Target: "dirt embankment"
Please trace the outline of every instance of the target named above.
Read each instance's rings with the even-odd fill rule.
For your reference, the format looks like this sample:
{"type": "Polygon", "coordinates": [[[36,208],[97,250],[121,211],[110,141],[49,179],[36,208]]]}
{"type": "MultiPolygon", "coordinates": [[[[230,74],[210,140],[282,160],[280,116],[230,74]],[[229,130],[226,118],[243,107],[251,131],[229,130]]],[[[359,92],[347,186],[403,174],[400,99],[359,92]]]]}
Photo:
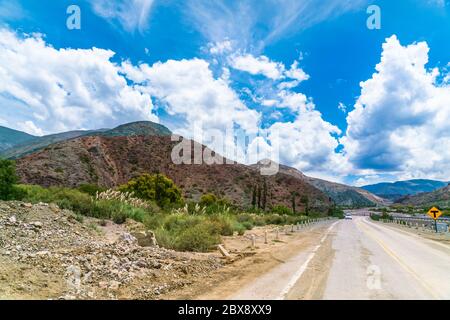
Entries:
{"type": "Polygon", "coordinates": [[[314,225],[298,230],[290,226],[281,228],[277,236],[276,227],[271,226],[255,228],[242,236],[223,237],[223,243],[232,257],[224,259],[218,251],[204,254],[176,252],[153,246],[147,247],[140,246],[147,243],[142,225],[128,220],[123,226],[86,217],[82,221],[70,211],[60,209],[54,205],[41,204],[35,205],[16,202],[0,202],[0,299],[208,299],[225,299],[231,297],[241,288],[303,251],[315,245],[323,235],[328,224],[314,225]],[[252,248],[252,235],[256,245],[252,248]]]}
{"type": "Polygon", "coordinates": [[[0,202],[0,299],[156,299],[161,294],[189,284],[198,278],[221,266],[222,262],[212,255],[181,253],[156,247],[141,247],[132,233],[140,230],[137,223],[130,223],[120,226],[108,222],[105,226],[100,226],[101,222],[94,219],[85,219],[82,224],[71,211],[61,210],[53,205],[33,205],[21,203],[0,202]]]}
{"type": "MultiPolygon", "coordinates": [[[[263,276],[273,271],[293,258],[304,252],[307,252],[317,245],[331,223],[315,224],[299,230],[290,226],[281,228],[279,235],[279,240],[276,240],[276,227],[272,226],[257,228],[247,232],[244,237],[233,236],[224,238],[224,245],[232,255],[232,259],[222,268],[212,271],[208,276],[194,283],[190,286],[183,287],[164,295],[163,298],[170,299],[234,299],[236,294],[249,285],[256,283],[263,276]],[[252,249],[251,234],[255,234],[256,246],[252,249]],[[265,232],[267,232],[268,239],[267,244],[265,242],[265,232]]],[[[324,276],[320,278],[316,276],[315,270],[327,268],[322,265],[322,261],[332,259],[333,255],[329,239],[319,255],[325,259],[315,259],[303,278],[302,285],[297,286],[295,296],[289,296],[288,299],[314,299],[319,298],[327,273],[321,272],[324,276]]],[[[297,265],[292,271],[292,275],[301,266],[297,265]]]]}

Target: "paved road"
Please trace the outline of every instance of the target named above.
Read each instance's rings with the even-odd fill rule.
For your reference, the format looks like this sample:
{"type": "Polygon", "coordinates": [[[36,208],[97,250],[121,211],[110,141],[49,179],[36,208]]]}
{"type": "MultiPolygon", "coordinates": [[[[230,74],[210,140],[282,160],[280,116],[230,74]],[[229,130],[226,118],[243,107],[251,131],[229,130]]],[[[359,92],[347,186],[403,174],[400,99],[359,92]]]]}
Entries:
{"type": "Polygon", "coordinates": [[[290,260],[264,275],[235,294],[231,299],[300,299],[311,298],[334,299],[450,299],[450,246],[414,235],[391,226],[374,223],[367,217],[354,217],[353,220],[340,221],[330,226],[319,243],[308,250],[301,252],[290,260]]]}
{"type": "Polygon", "coordinates": [[[343,221],[336,227],[336,234],[332,244],[335,254],[328,278],[323,298],[328,299],[450,299],[450,247],[446,245],[405,232],[392,227],[375,223],[366,218],[355,216],[353,221],[343,221]]]}

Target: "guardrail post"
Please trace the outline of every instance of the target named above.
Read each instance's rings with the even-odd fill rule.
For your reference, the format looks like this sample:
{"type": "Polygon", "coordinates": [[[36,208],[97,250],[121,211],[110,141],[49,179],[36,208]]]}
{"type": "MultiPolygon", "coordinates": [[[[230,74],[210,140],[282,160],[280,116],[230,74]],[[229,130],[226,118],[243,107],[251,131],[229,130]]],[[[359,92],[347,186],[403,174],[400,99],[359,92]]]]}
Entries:
{"type": "Polygon", "coordinates": [[[252,234],[251,237],[251,248],[254,249],[255,249],[256,243],[256,238],[254,234],[252,234]]]}
{"type": "Polygon", "coordinates": [[[268,244],[268,234],[267,230],[265,230],[264,235],[264,243],[267,244],[268,244]]]}

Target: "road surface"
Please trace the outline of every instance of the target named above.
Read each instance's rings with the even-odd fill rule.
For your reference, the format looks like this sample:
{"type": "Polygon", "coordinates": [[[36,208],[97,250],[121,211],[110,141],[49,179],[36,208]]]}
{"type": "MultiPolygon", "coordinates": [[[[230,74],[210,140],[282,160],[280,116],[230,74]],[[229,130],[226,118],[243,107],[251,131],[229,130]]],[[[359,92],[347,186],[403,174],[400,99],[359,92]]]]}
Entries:
{"type": "Polygon", "coordinates": [[[428,299],[450,299],[450,246],[445,244],[423,238],[411,233],[403,231],[391,226],[373,222],[367,217],[354,217],[353,220],[342,220],[331,224],[319,242],[307,250],[303,250],[289,260],[273,269],[241,289],[229,298],[234,299],[428,299]]]}

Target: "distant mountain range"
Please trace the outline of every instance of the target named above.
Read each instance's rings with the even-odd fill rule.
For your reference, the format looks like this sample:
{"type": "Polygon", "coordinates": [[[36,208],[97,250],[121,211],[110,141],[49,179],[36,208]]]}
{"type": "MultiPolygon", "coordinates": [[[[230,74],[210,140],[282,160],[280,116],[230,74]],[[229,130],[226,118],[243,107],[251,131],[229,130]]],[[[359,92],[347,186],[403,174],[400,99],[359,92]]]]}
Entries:
{"type": "Polygon", "coordinates": [[[427,192],[431,192],[444,187],[449,183],[445,182],[432,180],[420,179],[416,179],[414,180],[401,181],[390,183],[382,183],[371,185],[363,186],[362,188],[378,196],[392,201],[396,201],[408,195],[415,195],[421,193],[427,192]]]}
{"type": "Polygon", "coordinates": [[[0,126],[0,153],[19,144],[24,143],[37,138],[37,137],[28,134],[20,131],[15,130],[0,126]]]}
{"type": "MultiPolygon", "coordinates": [[[[260,172],[249,166],[240,164],[200,165],[175,165],[170,157],[176,142],[171,141],[171,131],[165,127],[151,122],[139,122],[123,125],[111,130],[105,130],[83,133],[75,138],[71,133],[68,139],[44,146],[39,144],[39,149],[17,157],[16,161],[18,175],[23,183],[36,184],[44,186],[62,186],[75,187],[89,182],[106,187],[114,187],[124,183],[134,177],[144,173],[163,173],[175,181],[183,191],[187,199],[198,200],[202,194],[211,193],[224,197],[238,205],[247,206],[251,204],[254,188],[261,189],[266,185],[267,195],[267,207],[278,205],[291,206],[293,193],[300,195],[295,198],[297,210],[305,209],[306,204],[301,201],[301,196],[307,197],[309,208],[314,211],[326,212],[333,204],[329,197],[318,189],[304,181],[283,173],[268,177],[261,176],[260,172]]],[[[206,151],[206,147],[193,142],[192,149],[196,145],[206,151]]],[[[49,142],[46,136],[45,143],[49,142]]]]}
{"type": "MultiPolygon", "coordinates": [[[[159,135],[170,135],[171,133],[169,129],[159,124],[142,121],[119,126],[113,129],[83,130],[72,131],[38,137],[32,136],[22,133],[27,136],[21,139],[15,139],[13,134],[6,134],[5,137],[10,142],[8,148],[0,149],[0,156],[9,159],[17,159],[24,156],[41,150],[52,144],[84,136],[102,136],[113,137],[118,136],[159,135]]],[[[4,136],[0,130],[0,140],[4,136]]],[[[15,130],[4,128],[13,131],[15,130]]],[[[19,131],[14,132],[21,133],[19,131]]]]}
{"type": "Polygon", "coordinates": [[[408,205],[428,207],[435,206],[440,206],[443,208],[450,208],[450,184],[444,187],[431,192],[421,193],[414,195],[406,196],[398,200],[397,199],[397,203],[408,205]]]}
{"type": "MultiPolygon", "coordinates": [[[[108,187],[113,187],[123,183],[135,176],[147,172],[163,172],[183,188],[186,197],[196,199],[204,193],[212,192],[247,205],[251,202],[253,187],[259,187],[266,180],[269,190],[271,204],[281,204],[291,206],[293,192],[306,195],[310,198],[311,206],[322,209],[330,206],[332,202],[340,206],[361,207],[387,204],[384,199],[364,189],[331,182],[306,176],[296,169],[281,164],[279,174],[265,179],[257,172],[260,165],[246,166],[241,164],[229,165],[173,165],[170,156],[174,143],[170,140],[171,131],[162,125],[151,122],[141,121],[122,125],[116,128],[85,131],[73,131],[40,137],[36,137],[5,128],[4,134],[0,130],[0,139],[7,141],[9,147],[1,152],[0,156],[17,160],[18,172],[23,182],[47,186],[56,185],[73,187],[85,183],[94,183],[108,187]]],[[[300,202],[297,207],[303,207],[300,202]]]]}
{"type": "MultiPolygon", "coordinates": [[[[280,172],[293,176],[310,184],[317,188],[326,194],[339,206],[356,207],[367,207],[387,204],[386,200],[375,195],[363,189],[320,179],[307,176],[295,168],[279,164],[279,168],[280,172]]],[[[257,163],[256,167],[260,167],[262,165],[257,163]]],[[[269,160],[265,160],[262,162],[266,162],[269,160]]]]}

